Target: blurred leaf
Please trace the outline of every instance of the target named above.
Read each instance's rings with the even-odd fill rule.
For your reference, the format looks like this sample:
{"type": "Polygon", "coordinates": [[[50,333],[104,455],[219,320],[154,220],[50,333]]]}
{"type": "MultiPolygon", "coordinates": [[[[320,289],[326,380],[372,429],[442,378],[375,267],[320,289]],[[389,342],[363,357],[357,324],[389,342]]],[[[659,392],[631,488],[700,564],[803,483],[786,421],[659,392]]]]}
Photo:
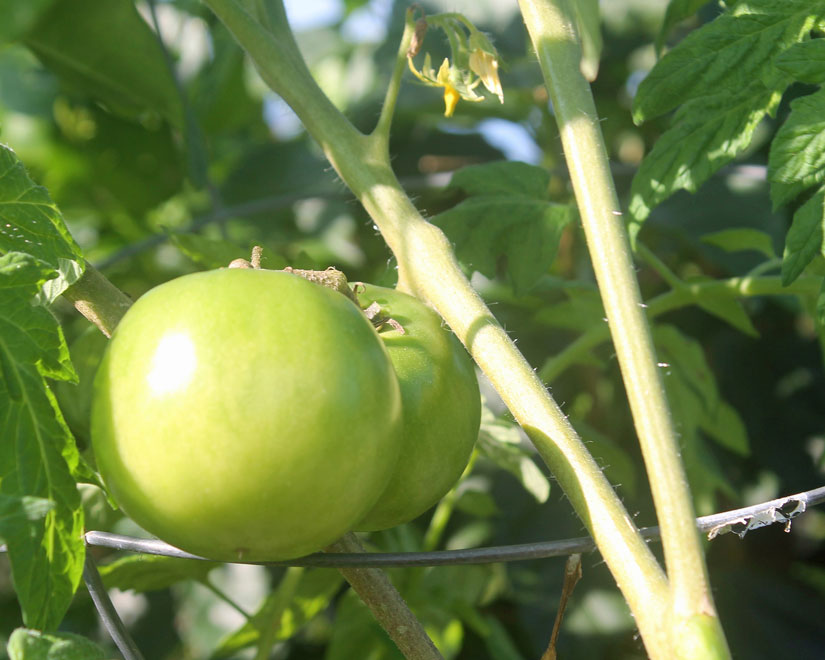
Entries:
{"type": "Polygon", "coordinates": [[[178,127],[182,120],[181,102],[174,80],[164,57],[159,40],[140,16],[131,0],[56,0],[52,7],[25,37],[24,42],[41,60],[65,82],[101,101],[117,112],[133,118],[147,110],[156,112],[178,127]]]}
{"type": "Polygon", "coordinates": [[[119,558],[111,563],[100,567],[100,573],[107,588],[116,588],[123,591],[132,590],[139,593],[164,589],[183,580],[193,580],[205,582],[210,571],[220,564],[213,562],[144,554],[131,554],[119,558]]]}
{"type": "Polygon", "coordinates": [[[710,0],[670,0],[665,15],[661,28],[656,38],[655,43],[657,54],[661,54],[666,40],[673,28],[679,23],[692,16],[700,9],[707,4],[710,0]]]}
{"type": "Polygon", "coordinates": [[[344,581],[342,577],[335,569],[308,569],[303,572],[292,597],[284,609],[280,599],[280,594],[276,591],[270,594],[249,622],[223,639],[214,652],[212,657],[216,659],[235,657],[236,652],[256,644],[260,638],[261,631],[273,625],[273,619],[277,611],[281,610],[280,622],[275,640],[287,640],[296,635],[304,625],[323,612],[340,589],[344,581]]]}
{"type": "Polygon", "coordinates": [[[603,46],[599,5],[599,0],[583,0],[573,4],[578,31],[581,39],[582,51],[581,71],[587,80],[594,81],[598,75],[599,63],[603,46]]]}
{"type": "Polygon", "coordinates": [[[780,95],[762,84],[758,79],[731,90],[727,89],[689,100],[679,108],[670,127],[657,141],[644,159],[632,182],[629,208],[631,215],[631,230],[635,233],[654,207],[682,188],[693,193],[715,172],[730,161],[749,144],[754,131],[766,114],[774,111],[780,99],[780,95]]]}
{"type": "Polygon", "coordinates": [[[734,252],[748,250],[753,250],[759,252],[770,259],[776,257],[772,237],[767,233],[759,229],[738,227],[705,234],[701,237],[701,241],[720,248],[728,252],[734,252]]]}
{"type": "Polygon", "coordinates": [[[772,80],[772,60],[778,53],[804,37],[813,27],[816,13],[825,10],[823,0],[788,0],[778,3],[773,0],[751,0],[735,4],[732,9],[690,34],[663,57],[641,83],[633,103],[633,117],[636,124],[666,113],[691,99],[713,96],[731,99],[734,92],[748,87],[759,81],[763,81],[763,88],[774,89],[778,83],[772,80]]]}
{"type": "Polygon", "coordinates": [[[506,272],[517,294],[529,290],[549,268],[555,258],[562,232],[575,215],[571,207],[525,197],[492,195],[472,197],[432,219],[433,223],[442,228],[449,239],[455,244],[457,258],[490,278],[496,277],[500,259],[504,259],[506,272]]]}
{"type": "Polygon", "coordinates": [[[485,406],[482,410],[482,422],[477,446],[481,454],[503,469],[515,476],[526,491],[540,503],[547,501],[550,491],[550,482],[535,462],[533,453],[522,446],[519,431],[515,424],[502,419],[497,419],[485,406]]]}
{"type": "Polygon", "coordinates": [[[794,213],[792,224],[787,234],[782,266],[782,282],[786,286],[794,281],[817,254],[823,254],[823,224],[825,217],[825,187],[821,187],[813,196],[794,213]]]}
{"type": "Polygon", "coordinates": [[[537,311],[535,317],[536,321],[554,327],[578,331],[582,331],[597,323],[602,323],[605,316],[604,310],[598,290],[570,286],[565,288],[564,293],[569,299],[552,305],[544,306],[537,311]]]}
{"type": "Polygon", "coordinates": [[[50,266],[60,274],[60,285],[51,287],[51,300],[76,280],[82,271],[84,263],[80,250],[67,229],[60,213],[45,188],[37,185],[30,179],[22,163],[11,149],[0,144],[0,251],[18,251],[30,254],[50,266]],[[74,269],[71,264],[78,265],[74,269]]]}
{"type": "Polygon", "coordinates": [[[636,494],[637,486],[636,466],[629,454],[610,437],[600,432],[582,420],[575,420],[575,426],[586,443],[588,450],[596,460],[611,483],[617,486],[621,486],[623,492],[632,495],[636,494]]]}
{"type": "MultiPolygon", "coordinates": [[[[737,297],[736,292],[724,290],[713,292],[713,295],[699,297],[696,304],[705,311],[727,323],[738,330],[751,337],[757,337],[759,333],[754,326],[742,303],[737,297]]],[[[711,279],[702,277],[688,280],[688,284],[713,281],[711,279]]]]}
{"type": "Polygon", "coordinates": [[[520,653],[506,629],[499,620],[490,615],[482,615],[475,609],[463,611],[463,619],[482,640],[491,660],[524,660],[524,656],[520,653]]]}
{"type": "Polygon", "coordinates": [[[825,82],[825,40],[820,38],[794,44],[777,56],[774,63],[777,68],[788,74],[798,81],[810,84],[820,84],[825,82]]]}
{"type": "Polygon", "coordinates": [[[237,258],[249,258],[250,250],[242,248],[237,245],[224,240],[207,238],[197,234],[168,232],[171,241],[190,259],[197,265],[208,270],[227,267],[230,262],[237,258]]]}
{"type": "MultiPolygon", "coordinates": [[[[492,517],[501,513],[493,498],[489,493],[479,490],[463,488],[460,491],[456,504],[457,509],[475,517],[481,518],[492,517]]],[[[465,480],[464,485],[470,480],[465,480]]]]}
{"type": "Polygon", "coordinates": [[[469,196],[517,195],[539,200],[548,200],[549,173],[546,169],[518,161],[498,161],[490,163],[463,167],[453,174],[448,188],[461,189],[469,196]]]}
{"type": "Polygon", "coordinates": [[[709,436],[713,438],[721,446],[742,456],[747,456],[751,453],[746,428],[741,418],[734,408],[722,400],[711,415],[700,417],[699,422],[700,428],[709,436]]]}
{"type": "Polygon", "coordinates": [[[84,555],[82,507],[71,471],[80,463],[77,449],[43,377],[74,378],[60,329],[54,317],[43,307],[32,305],[32,300],[43,283],[54,274],[54,270],[30,256],[12,252],[0,257],[0,338],[0,436],[7,440],[0,444],[0,490],[20,506],[20,515],[5,518],[3,534],[7,543],[14,581],[26,625],[42,629],[54,628],[61,620],[80,581],[84,555]],[[25,514],[27,498],[48,499],[55,506],[42,518],[32,519],[25,514]]]}
{"type": "Polygon", "coordinates": [[[324,660],[351,660],[362,657],[366,660],[404,660],[403,656],[372,616],[370,612],[352,591],[348,591],[338,603],[332,637],[325,653],[324,660]]]}
{"type": "Polygon", "coordinates": [[[49,8],[56,0],[27,0],[23,2],[19,0],[0,0],[0,16],[4,17],[0,25],[0,44],[18,39],[26,33],[49,8]]]}
{"type": "Polygon", "coordinates": [[[821,89],[815,93],[795,99],[791,104],[791,112],[788,118],[778,131],[771,145],[768,172],[768,177],[774,209],[790,202],[806,189],[822,183],[825,178],[825,89],[821,89]]]}
{"type": "Polygon", "coordinates": [[[10,660],[104,660],[108,657],[106,652],[99,646],[91,640],[76,634],[66,632],[52,633],[45,633],[38,630],[30,630],[19,628],[12,633],[8,643],[7,650],[10,660]]]}

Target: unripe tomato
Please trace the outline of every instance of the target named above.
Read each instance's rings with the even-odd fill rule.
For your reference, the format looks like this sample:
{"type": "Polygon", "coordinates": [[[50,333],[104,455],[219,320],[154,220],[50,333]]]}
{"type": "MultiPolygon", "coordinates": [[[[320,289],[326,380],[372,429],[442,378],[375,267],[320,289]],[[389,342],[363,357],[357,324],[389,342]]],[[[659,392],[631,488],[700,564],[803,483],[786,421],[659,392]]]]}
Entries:
{"type": "Polygon", "coordinates": [[[365,284],[358,298],[364,308],[375,301],[380,305],[382,314],[395,320],[402,326],[404,334],[386,324],[379,334],[387,348],[398,378],[401,390],[404,424],[403,443],[399,460],[389,484],[375,506],[356,526],[358,530],[369,531],[387,528],[411,520],[426,511],[445,495],[461,475],[467,464],[479,432],[480,418],[480,394],[472,360],[458,340],[435,312],[416,298],[395,290],[365,284]]]}
{"type": "Polygon", "coordinates": [[[286,559],[319,550],[348,531],[373,506],[393,473],[400,445],[401,409],[398,383],[381,339],[360,310],[347,297],[288,273],[246,269],[226,269],[183,276],[151,290],[135,303],[116,328],[96,377],[92,417],[92,440],[99,470],[113,496],[129,516],[154,535],[186,551],[214,559],[260,561],[286,559]]]}

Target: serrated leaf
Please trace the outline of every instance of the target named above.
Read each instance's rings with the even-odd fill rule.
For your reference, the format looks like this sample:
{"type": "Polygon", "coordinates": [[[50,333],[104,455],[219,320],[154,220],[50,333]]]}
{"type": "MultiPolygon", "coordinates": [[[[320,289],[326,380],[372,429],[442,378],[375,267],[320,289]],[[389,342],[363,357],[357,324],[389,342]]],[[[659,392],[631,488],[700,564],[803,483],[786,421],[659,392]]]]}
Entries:
{"type": "Polygon", "coordinates": [[[23,165],[12,150],[0,143],[0,252],[20,251],[31,254],[58,271],[62,269],[66,276],[68,286],[72,269],[61,260],[66,260],[84,266],[80,249],[71,236],[60,213],[45,188],[37,185],[30,179],[23,165]]]}
{"type": "Polygon", "coordinates": [[[0,348],[0,467],[0,493],[26,503],[27,498],[47,499],[54,504],[43,518],[18,520],[4,531],[16,590],[26,625],[40,629],[53,629],[61,620],[80,581],[85,550],[82,538],[83,518],[79,495],[71,473],[79,464],[77,449],[43,375],[63,377],[72,371],[62,360],[62,337],[56,321],[46,309],[30,304],[42,283],[53,271],[29,255],[12,253],[0,257],[0,348]]]}
{"type": "Polygon", "coordinates": [[[777,68],[791,76],[798,81],[810,84],[820,84],[825,82],[825,39],[819,38],[794,44],[776,57],[774,63],[777,68]]]}
{"type": "Polygon", "coordinates": [[[783,285],[787,286],[798,277],[817,254],[823,253],[823,222],[825,222],[825,187],[822,187],[804,204],[794,214],[792,224],[787,234],[781,272],[783,285]]]}
{"type": "Polygon", "coordinates": [[[496,276],[500,260],[505,259],[505,270],[517,294],[529,290],[549,268],[555,258],[562,232],[574,215],[573,208],[521,196],[472,196],[449,210],[433,218],[433,223],[439,226],[455,245],[457,258],[490,278],[496,276]]]}
{"type": "Polygon", "coordinates": [[[768,170],[771,194],[774,209],[792,200],[806,189],[819,184],[825,179],[825,88],[814,93],[794,100],[791,104],[791,114],[778,131],[771,145],[768,170]]]}
{"type": "Polygon", "coordinates": [[[764,87],[761,82],[755,81],[734,91],[726,90],[690,101],[682,106],[675,116],[673,125],[658,139],[650,153],[644,159],[632,182],[629,208],[631,216],[631,232],[634,236],[653,208],[678,190],[683,189],[694,192],[716,171],[729,162],[750,143],[752,135],[760,121],[778,105],[781,95],[764,87]]]}
{"type": "Polygon", "coordinates": [[[720,90],[738,90],[749,86],[755,81],[762,81],[771,89],[777,85],[771,61],[777,54],[809,33],[815,23],[815,15],[825,7],[825,3],[808,0],[748,0],[739,2],[728,12],[690,34],[662,58],[640,85],[633,104],[633,117],[636,124],[666,113],[688,100],[718,94],[720,90]]]}
{"type": "Polygon", "coordinates": [[[107,654],[103,649],[91,640],[76,634],[64,632],[56,633],[48,633],[37,630],[30,630],[19,628],[14,630],[8,642],[7,651],[9,655],[9,660],[107,660],[107,654]]]}
{"type": "Polygon", "coordinates": [[[519,195],[538,200],[547,200],[550,177],[546,169],[518,161],[498,161],[489,163],[464,167],[453,174],[448,188],[458,188],[464,191],[468,196],[519,195]]]}
{"type": "Polygon", "coordinates": [[[0,15],[3,19],[0,23],[0,43],[10,42],[19,38],[29,30],[49,7],[53,4],[54,0],[28,0],[24,2],[17,0],[0,0],[0,15]]]}
{"type": "MultiPolygon", "coordinates": [[[[282,611],[275,641],[283,641],[291,638],[309,621],[325,610],[343,583],[343,578],[337,571],[329,569],[308,569],[303,572],[298,585],[290,601],[282,611]]],[[[270,594],[249,622],[222,640],[214,652],[212,658],[216,659],[235,657],[238,651],[256,644],[260,638],[261,631],[272,625],[275,612],[283,607],[279,593],[276,591],[270,594]]]]}
{"type": "Polygon", "coordinates": [[[154,555],[132,554],[120,558],[109,564],[98,567],[106,588],[116,588],[122,590],[132,590],[139,593],[164,589],[180,581],[187,580],[205,581],[210,571],[220,564],[212,562],[154,555]]]}
{"type": "Polygon", "coordinates": [[[710,0],[671,0],[668,5],[663,22],[662,26],[657,36],[655,44],[657,53],[661,53],[663,49],[665,41],[673,28],[679,23],[695,14],[700,9],[707,4],[710,0]]]}
{"type": "Polygon", "coordinates": [[[175,126],[182,125],[182,112],[179,94],[157,38],[140,16],[131,0],[58,0],[24,38],[24,43],[65,83],[103,102],[112,110],[130,117],[136,117],[147,110],[157,112],[175,126]]]}
{"type": "Polygon", "coordinates": [[[751,228],[734,228],[706,234],[700,238],[703,242],[720,248],[730,253],[750,250],[759,252],[770,259],[776,258],[772,237],[764,231],[751,228]]]}

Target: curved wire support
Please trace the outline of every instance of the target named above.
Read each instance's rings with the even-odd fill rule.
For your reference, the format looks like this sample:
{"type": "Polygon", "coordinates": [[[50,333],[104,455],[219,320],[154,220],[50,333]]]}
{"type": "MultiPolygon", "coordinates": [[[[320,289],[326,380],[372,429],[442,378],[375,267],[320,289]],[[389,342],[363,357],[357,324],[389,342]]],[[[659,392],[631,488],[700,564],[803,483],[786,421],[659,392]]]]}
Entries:
{"type": "MultiPolygon", "coordinates": [[[[589,552],[596,548],[590,537],[580,537],[565,540],[447,551],[387,553],[316,553],[299,558],[277,562],[264,562],[268,565],[293,566],[337,567],[343,566],[354,567],[427,566],[494,563],[535,559],[589,552]]],[[[747,507],[701,517],[697,519],[697,527],[712,539],[721,534],[732,532],[742,537],[750,530],[776,523],[783,523],[789,531],[792,519],[801,514],[810,506],[825,502],[825,486],[812,490],[747,507]]],[[[134,552],[201,560],[205,558],[190,554],[156,539],[141,539],[104,532],[90,531],[86,533],[86,544],[134,552]]],[[[648,527],[640,530],[644,537],[651,540],[659,538],[659,527],[648,527]]]]}

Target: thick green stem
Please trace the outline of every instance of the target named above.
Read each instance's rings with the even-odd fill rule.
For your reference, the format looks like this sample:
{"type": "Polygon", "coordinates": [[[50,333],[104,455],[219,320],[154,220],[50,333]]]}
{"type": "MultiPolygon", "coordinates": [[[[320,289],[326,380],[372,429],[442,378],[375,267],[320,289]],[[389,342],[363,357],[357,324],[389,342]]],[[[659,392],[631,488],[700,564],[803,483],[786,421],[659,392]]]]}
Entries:
{"type": "MultiPolygon", "coordinates": [[[[520,0],[521,10],[539,60],[553,105],[592,261],[621,370],[646,466],[661,530],[670,589],[671,638],[674,644],[667,657],[679,657],[684,646],[683,631],[696,618],[716,617],[699,536],[695,528],[692,502],[667,401],[637,283],[627,234],[617,200],[595,107],[589,86],[580,71],[581,51],[569,0],[520,0]]],[[[711,645],[715,652],[728,651],[722,635],[711,645]]]]}
{"type": "Polygon", "coordinates": [[[254,60],[264,80],[291,105],[315,139],[319,142],[342,179],[357,196],[382,233],[399,264],[399,282],[435,307],[470,351],[554,473],[577,512],[590,531],[636,617],[637,623],[647,644],[664,649],[667,639],[661,615],[667,603],[667,585],[665,577],[606,478],[537,376],[464,277],[442,232],[421,217],[393,175],[385,142],[360,135],[332,106],[314,82],[305,75],[306,67],[295,64],[294,40],[274,39],[232,0],[205,0],[254,60]]]}

